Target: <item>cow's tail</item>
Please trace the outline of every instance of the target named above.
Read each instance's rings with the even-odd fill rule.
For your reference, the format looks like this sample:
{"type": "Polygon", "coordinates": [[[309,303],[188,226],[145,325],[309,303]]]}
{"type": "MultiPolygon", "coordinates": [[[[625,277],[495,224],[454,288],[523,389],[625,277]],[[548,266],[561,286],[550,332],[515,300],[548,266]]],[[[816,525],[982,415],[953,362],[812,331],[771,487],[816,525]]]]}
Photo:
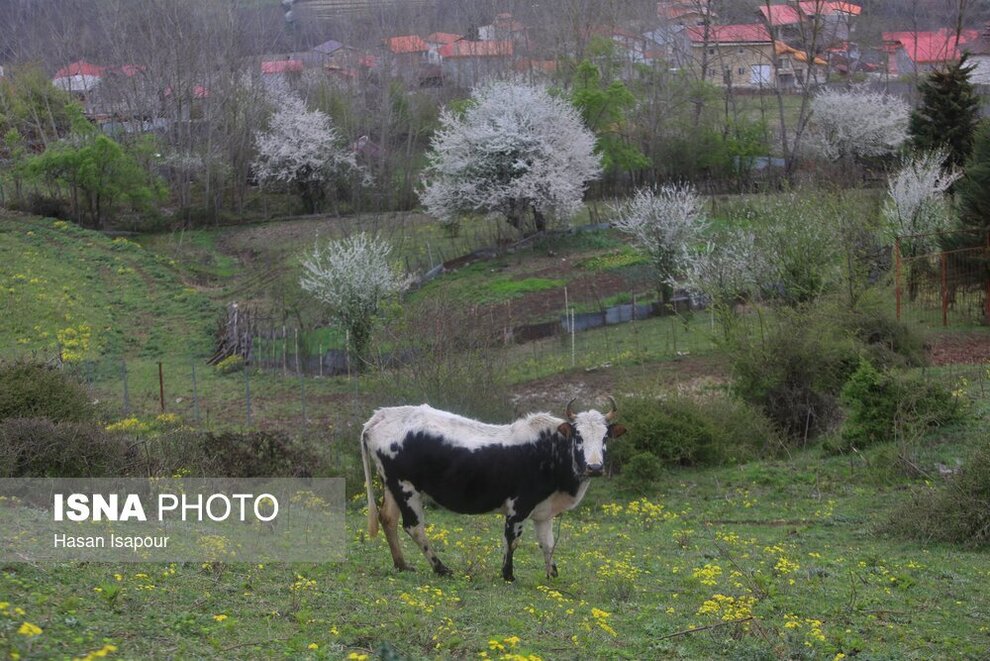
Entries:
{"type": "Polygon", "coordinates": [[[379,525],[378,510],[373,490],[373,483],[367,443],[367,435],[368,431],[366,427],[362,432],[361,439],[361,452],[367,492],[368,506],[368,533],[369,537],[374,538],[377,534],[379,525]]]}

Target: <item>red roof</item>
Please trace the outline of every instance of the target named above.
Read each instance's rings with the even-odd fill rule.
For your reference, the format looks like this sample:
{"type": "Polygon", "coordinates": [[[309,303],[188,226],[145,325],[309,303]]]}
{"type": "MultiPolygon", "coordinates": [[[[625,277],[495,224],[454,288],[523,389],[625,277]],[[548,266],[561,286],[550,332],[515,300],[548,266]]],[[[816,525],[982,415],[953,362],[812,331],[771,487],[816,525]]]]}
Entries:
{"type": "Polygon", "coordinates": [[[261,70],[262,74],[277,74],[303,72],[303,62],[300,60],[286,59],[288,60],[264,61],[261,64],[261,70]]]}
{"type": "Polygon", "coordinates": [[[809,1],[803,1],[798,3],[801,10],[805,15],[811,16],[819,14],[826,16],[835,13],[845,13],[857,16],[861,14],[861,7],[852,3],[836,1],[830,1],[813,0],[809,1]]]}
{"type": "MultiPolygon", "coordinates": [[[[765,25],[761,24],[737,24],[735,25],[709,26],[707,42],[724,44],[733,43],[772,43],[771,37],[765,25]]],[[[705,29],[702,25],[685,28],[689,38],[694,44],[703,44],[705,40],[705,29]]]]}
{"type": "Polygon", "coordinates": [[[73,76],[89,76],[100,77],[104,74],[105,67],[92,64],[82,60],[78,60],[60,69],[55,73],[54,78],[65,78],[73,76]]]}
{"type": "Polygon", "coordinates": [[[782,26],[799,24],[801,21],[801,17],[795,8],[789,5],[772,5],[768,6],[764,4],[759,7],[760,11],[771,26],[782,26]]]}
{"type": "Polygon", "coordinates": [[[962,55],[958,46],[964,46],[979,39],[980,35],[979,30],[963,30],[957,43],[955,30],[943,29],[932,32],[916,32],[912,31],[898,32],[883,32],[882,37],[885,42],[903,47],[908,57],[916,63],[932,63],[956,60],[962,55]]]}
{"type": "Polygon", "coordinates": [[[118,68],[114,70],[128,77],[131,77],[140,73],[144,71],[146,67],[135,65],[129,65],[123,65],[118,68]]]}
{"type": "Polygon", "coordinates": [[[504,57],[513,55],[513,43],[509,41],[473,41],[461,40],[442,46],[438,51],[441,56],[445,58],[472,57],[504,57]]]}
{"type": "Polygon", "coordinates": [[[453,33],[434,32],[426,37],[425,41],[430,43],[447,44],[455,42],[463,39],[463,35],[451,34],[453,33]]]}
{"type": "Polygon", "coordinates": [[[400,54],[422,52],[427,52],[429,48],[425,41],[417,35],[407,35],[403,36],[391,37],[386,40],[386,46],[393,54],[400,54]]]}

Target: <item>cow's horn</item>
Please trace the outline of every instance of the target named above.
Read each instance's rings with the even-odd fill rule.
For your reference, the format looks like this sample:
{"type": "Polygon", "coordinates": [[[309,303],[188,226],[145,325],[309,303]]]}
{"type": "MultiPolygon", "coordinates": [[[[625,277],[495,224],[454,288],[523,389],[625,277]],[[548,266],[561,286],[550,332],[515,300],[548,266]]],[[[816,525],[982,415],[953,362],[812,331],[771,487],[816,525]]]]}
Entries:
{"type": "Polygon", "coordinates": [[[614,398],[608,395],[608,399],[610,403],[611,407],[610,411],[605,415],[606,421],[611,422],[614,418],[617,412],[617,407],[614,398]]]}
{"type": "Polygon", "coordinates": [[[565,415],[568,420],[573,420],[576,415],[572,408],[573,404],[576,400],[576,398],[572,398],[568,403],[565,410],[565,415]]]}

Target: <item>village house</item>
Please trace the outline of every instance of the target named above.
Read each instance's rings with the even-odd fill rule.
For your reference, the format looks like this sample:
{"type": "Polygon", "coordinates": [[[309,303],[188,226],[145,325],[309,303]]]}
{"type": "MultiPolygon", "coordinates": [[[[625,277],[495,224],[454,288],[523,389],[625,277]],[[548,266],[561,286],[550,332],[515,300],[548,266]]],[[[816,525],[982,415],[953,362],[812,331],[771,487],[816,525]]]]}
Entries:
{"type": "Polygon", "coordinates": [[[439,50],[444,85],[453,85],[464,88],[469,88],[488,79],[499,77],[512,70],[512,60],[514,52],[514,45],[512,41],[476,41],[460,40],[442,46],[439,50]]]}
{"type": "Polygon", "coordinates": [[[761,4],[758,9],[760,16],[770,30],[775,41],[781,41],[806,50],[812,46],[816,52],[822,52],[841,43],[848,41],[853,30],[855,17],[860,15],[861,7],[852,3],[817,0],[797,2],[793,0],[787,3],[770,5],[761,4]]]}
{"type": "Polygon", "coordinates": [[[766,26],[759,24],[737,24],[731,25],[692,26],[684,29],[689,45],[686,65],[706,80],[717,85],[744,88],[763,88],[775,86],[776,80],[773,65],[775,55],[774,42],[766,26]]]}
{"type": "Polygon", "coordinates": [[[514,52],[528,52],[529,46],[528,28],[513,17],[511,13],[506,12],[497,14],[493,23],[478,27],[478,39],[482,41],[509,41],[513,43],[514,52]]]}
{"type": "Polygon", "coordinates": [[[894,76],[913,76],[927,73],[937,68],[958,60],[964,51],[980,47],[981,33],[977,30],[962,30],[957,37],[956,30],[943,28],[936,31],[916,31],[884,32],[882,36],[887,57],[887,74],[894,76]]]}
{"type": "Polygon", "coordinates": [[[708,22],[712,22],[717,18],[717,14],[709,9],[708,4],[700,0],[660,0],[657,4],[657,17],[664,26],[674,25],[689,26],[700,26],[708,22]]]}
{"type": "Polygon", "coordinates": [[[967,44],[966,48],[970,54],[969,62],[974,68],[971,74],[971,81],[975,84],[986,85],[990,85],[990,23],[988,23],[981,33],[979,38],[967,44]]]}

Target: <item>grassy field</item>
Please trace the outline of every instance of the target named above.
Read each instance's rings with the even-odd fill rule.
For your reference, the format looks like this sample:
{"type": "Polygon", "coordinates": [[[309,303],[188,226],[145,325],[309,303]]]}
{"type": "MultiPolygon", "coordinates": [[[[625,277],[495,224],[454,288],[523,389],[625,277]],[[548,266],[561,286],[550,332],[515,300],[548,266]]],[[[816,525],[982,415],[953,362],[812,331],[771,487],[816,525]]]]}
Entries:
{"type": "MultiPolygon", "coordinates": [[[[881,533],[892,507],[924,482],[877,469],[890,459],[888,446],[861,454],[830,458],[814,447],[771,460],[711,469],[671,469],[648,491],[633,493],[618,476],[598,479],[579,509],[561,518],[556,559],[562,575],[548,582],[530,527],[516,556],[516,583],[500,580],[500,516],[461,517],[431,508],[429,533],[454,577],[436,578],[407,538],[402,543],[417,573],[395,573],[383,538],[366,539],[361,497],[347,507],[348,546],[344,562],[314,565],[244,564],[5,564],[0,567],[0,658],[312,658],[469,658],[984,659],[990,657],[987,553],[909,541],[881,533]]],[[[50,220],[0,216],[0,355],[50,355],[59,345],[113,419],[122,415],[121,361],[126,359],[131,413],[152,417],[158,409],[158,361],[164,361],[167,408],[194,425],[192,370],[196,370],[201,425],[274,426],[305,435],[364,416],[379,404],[371,378],[303,378],[277,370],[221,375],[203,365],[217,309],[237,295],[263,300],[291,274],[295,251],[311,242],[319,221],[199,231],[130,240],[110,238],[50,220]],[[245,386],[253,398],[250,424],[245,413],[245,386]]],[[[711,321],[705,314],[651,319],[582,333],[562,338],[500,348],[498,364],[509,391],[528,405],[556,405],[575,389],[583,395],[724,391],[727,374],[711,341],[711,321]]],[[[614,238],[591,235],[461,273],[416,294],[464,301],[478,295],[506,297],[514,303],[550,292],[539,284],[582,274],[642,268],[614,238]],[[508,284],[494,294],[481,286],[495,265],[508,284]]],[[[923,463],[937,486],[936,461],[951,466],[985,443],[990,414],[990,375],[985,364],[934,369],[966,382],[973,416],[966,425],[936,430],[927,440],[923,463]]],[[[431,251],[446,239],[424,225],[431,251]]],[[[413,255],[428,243],[411,237],[405,247],[413,255]]],[[[572,304],[594,306],[595,296],[573,296],[572,304]]]]}
{"type": "MultiPolygon", "coordinates": [[[[516,583],[507,585],[499,578],[501,521],[497,515],[466,517],[430,510],[428,533],[456,576],[434,577],[408,538],[402,541],[418,572],[395,573],[382,538],[365,538],[362,500],[353,501],[347,512],[349,541],[344,563],[305,566],[227,564],[4,566],[0,581],[0,652],[7,658],[70,658],[110,648],[112,658],[363,658],[389,648],[399,655],[381,658],[589,658],[866,659],[982,659],[990,649],[986,586],[990,573],[985,554],[891,540],[874,532],[904,488],[904,482],[878,484],[861,459],[825,458],[811,449],[783,461],[760,462],[713,470],[671,470],[652,492],[632,497],[615,477],[598,480],[579,509],[562,517],[556,558],[562,575],[549,581],[542,575],[542,558],[528,527],[516,557],[516,583]],[[18,632],[26,622],[41,630],[35,636],[18,632]]],[[[966,444],[948,443],[937,452],[948,457],[967,450],[966,444]]],[[[976,430],[955,434],[978,444],[976,430]]],[[[988,401],[978,401],[985,430],[988,401]]]]}

